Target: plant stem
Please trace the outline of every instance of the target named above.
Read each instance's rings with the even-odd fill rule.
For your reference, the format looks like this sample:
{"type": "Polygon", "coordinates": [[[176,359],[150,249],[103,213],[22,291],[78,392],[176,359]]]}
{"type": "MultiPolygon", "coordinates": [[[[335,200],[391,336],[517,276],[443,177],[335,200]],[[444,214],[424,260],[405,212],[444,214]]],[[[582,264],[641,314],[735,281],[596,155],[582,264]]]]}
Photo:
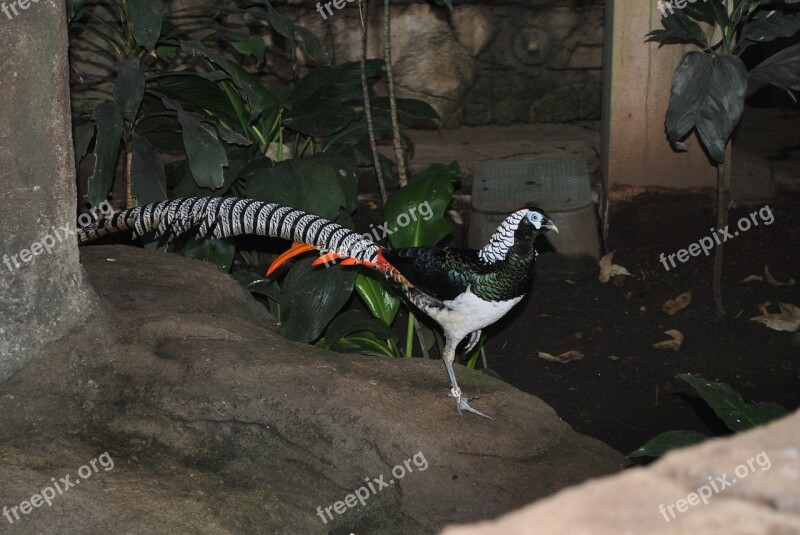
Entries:
{"type": "Polygon", "coordinates": [[[412,357],[413,350],[414,324],[416,319],[412,311],[409,309],[409,314],[407,326],[406,340],[405,351],[405,357],[410,358],[412,357]]]}
{"type": "MultiPolygon", "coordinates": [[[[727,225],[727,209],[725,199],[725,164],[722,162],[717,164],[717,193],[716,216],[716,229],[725,229],[727,225]]],[[[722,300],[721,285],[723,261],[723,244],[720,243],[715,250],[712,290],[718,316],[723,317],[725,312],[722,300]]]]}
{"type": "Polygon", "coordinates": [[[392,126],[393,138],[398,176],[398,182],[401,188],[408,184],[404,151],[400,134],[399,129],[397,109],[391,56],[391,0],[384,0],[384,56],[387,75],[387,82],[390,106],[390,114],[392,126]]]}
{"type": "Polygon", "coordinates": [[[387,200],[387,195],[385,183],[382,172],[374,131],[366,69],[367,41],[367,29],[366,20],[368,20],[368,0],[359,0],[358,3],[361,26],[362,26],[360,67],[361,69],[361,81],[364,105],[364,110],[367,127],[370,146],[382,203],[384,206],[387,200]]]}

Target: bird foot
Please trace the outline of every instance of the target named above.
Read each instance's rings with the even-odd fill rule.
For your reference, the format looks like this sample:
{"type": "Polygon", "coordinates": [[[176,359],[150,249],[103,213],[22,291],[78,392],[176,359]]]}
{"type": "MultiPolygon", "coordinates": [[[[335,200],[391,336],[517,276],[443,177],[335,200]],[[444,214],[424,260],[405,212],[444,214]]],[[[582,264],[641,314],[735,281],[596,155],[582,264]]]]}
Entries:
{"type": "Polygon", "coordinates": [[[469,405],[468,401],[479,398],[478,397],[466,398],[463,396],[459,395],[457,402],[457,408],[459,415],[462,415],[462,411],[466,411],[488,419],[492,420],[493,418],[473,408],[469,405]]]}

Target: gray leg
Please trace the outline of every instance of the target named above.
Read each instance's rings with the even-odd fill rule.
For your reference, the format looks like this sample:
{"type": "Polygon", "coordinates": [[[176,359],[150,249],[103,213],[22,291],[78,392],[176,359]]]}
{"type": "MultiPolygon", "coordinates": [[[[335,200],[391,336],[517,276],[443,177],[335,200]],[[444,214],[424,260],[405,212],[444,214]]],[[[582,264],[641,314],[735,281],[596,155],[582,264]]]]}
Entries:
{"type": "Polygon", "coordinates": [[[458,385],[453,368],[453,364],[455,357],[455,349],[460,340],[453,341],[447,338],[444,353],[442,359],[446,367],[448,375],[450,379],[452,388],[450,395],[457,398],[457,409],[460,415],[463,410],[465,410],[485,418],[493,419],[485,414],[472,408],[468,403],[468,401],[463,395],[458,385]]]}

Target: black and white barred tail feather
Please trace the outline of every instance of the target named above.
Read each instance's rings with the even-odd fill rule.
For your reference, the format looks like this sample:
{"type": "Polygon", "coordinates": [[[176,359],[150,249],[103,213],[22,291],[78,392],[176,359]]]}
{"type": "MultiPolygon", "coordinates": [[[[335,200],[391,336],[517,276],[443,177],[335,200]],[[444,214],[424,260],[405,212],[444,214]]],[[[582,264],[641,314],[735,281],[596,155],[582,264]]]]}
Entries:
{"type": "Polygon", "coordinates": [[[157,238],[169,234],[176,236],[197,227],[199,236],[203,237],[210,234],[217,239],[245,234],[275,237],[312,245],[324,252],[353,259],[357,263],[372,265],[381,265],[380,246],[359,234],[336,223],[291,207],[249,199],[229,197],[195,197],[169,200],[137,207],[102,218],[78,230],[79,242],[86,242],[117,231],[133,230],[136,237],[155,231],[157,238]]]}

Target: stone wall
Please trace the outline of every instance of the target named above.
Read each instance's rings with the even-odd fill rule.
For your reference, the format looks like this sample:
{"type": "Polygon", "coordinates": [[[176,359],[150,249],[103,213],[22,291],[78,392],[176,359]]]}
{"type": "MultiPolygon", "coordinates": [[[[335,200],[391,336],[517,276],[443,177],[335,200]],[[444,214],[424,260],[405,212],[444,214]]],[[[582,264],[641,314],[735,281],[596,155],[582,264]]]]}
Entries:
{"type": "MultiPolygon", "coordinates": [[[[604,0],[518,1],[456,1],[453,15],[444,8],[418,2],[394,2],[392,37],[394,63],[400,96],[422,98],[436,107],[448,128],[463,125],[507,124],[518,122],[558,122],[600,119],[604,0]]],[[[340,11],[331,6],[330,16],[322,3],[318,12],[315,2],[303,0],[300,8],[296,3],[279,9],[321,37],[337,62],[358,60],[360,48],[360,23],[356,2],[346,3],[340,11]]],[[[383,37],[382,4],[372,1],[369,22],[369,57],[380,57],[383,37]]]]}

